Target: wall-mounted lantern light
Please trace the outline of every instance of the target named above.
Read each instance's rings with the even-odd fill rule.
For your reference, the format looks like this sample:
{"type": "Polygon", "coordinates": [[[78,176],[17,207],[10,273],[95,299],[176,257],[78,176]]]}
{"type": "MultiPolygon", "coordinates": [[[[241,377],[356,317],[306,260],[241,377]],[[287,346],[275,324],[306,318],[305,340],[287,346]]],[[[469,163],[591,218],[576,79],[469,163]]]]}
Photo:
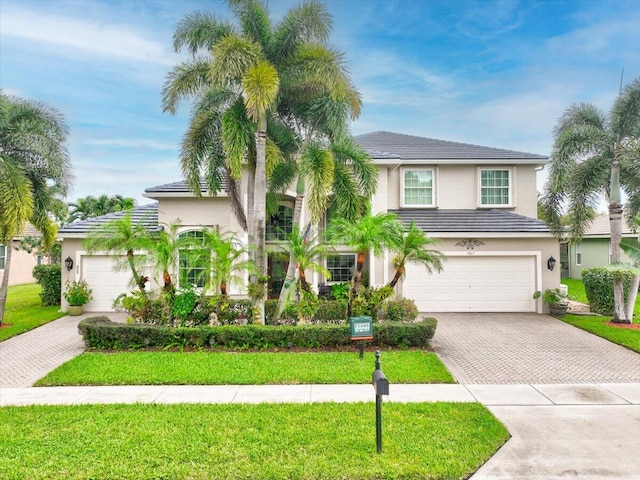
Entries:
{"type": "Polygon", "coordinates": [[[69,271],[73,268],[73,264],[74,264],[73,260],[69,255],[64,261],[67,271],[69,271]]]}
{"type": "Polygon", "coordinates": [[[553,270],[556,264],[556,260],[552,255],[547,261],[547,266],[550,271],[554,271],[553,270]]]}

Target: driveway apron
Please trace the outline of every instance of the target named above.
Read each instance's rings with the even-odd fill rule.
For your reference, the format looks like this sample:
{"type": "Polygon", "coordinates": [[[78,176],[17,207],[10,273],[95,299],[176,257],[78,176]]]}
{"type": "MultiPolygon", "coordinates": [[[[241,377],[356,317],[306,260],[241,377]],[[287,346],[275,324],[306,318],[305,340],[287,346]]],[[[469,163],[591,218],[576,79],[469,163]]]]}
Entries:
{"type": "Polygon", "coordinates": [[[427,315],[438,318],[438,325],[432,343],[433,348],[458,382],[465,384],[556,384],[625,383],[640,382],[640,355],[632,351],[546,315],[523,313],[432,313],[427,315]]]}

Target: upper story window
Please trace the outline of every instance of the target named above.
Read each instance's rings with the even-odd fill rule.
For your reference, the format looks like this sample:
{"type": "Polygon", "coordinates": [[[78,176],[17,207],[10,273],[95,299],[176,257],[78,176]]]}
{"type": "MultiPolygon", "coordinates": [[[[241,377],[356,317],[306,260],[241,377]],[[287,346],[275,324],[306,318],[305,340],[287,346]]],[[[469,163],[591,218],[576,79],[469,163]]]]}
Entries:
{"type": "MultiPolygon", "coordinates": [[[[208,275],[207,260],[196,254],[194,249],[184,249],[179,251],[178,270],[178,286],[182,287],[186,285],[192,285],[198,288],[204,288],[208,275]]],[[[196,242],[204,242],[204,235],[202,231],[194,230],[187,231],[179,235],[180,238],[191,238],[196,242]]]]}
{"type": "Polygon", "coordinates": [[[512,171],[509,169],[480,169],[480,206],[485,207],[509,207],[513,205],[512,190],[512,171]]]}
{"type": "Polygon", "coordinates": [[[3,270],[5,267],[6,252],[6,248],[4,245],[0,245],[0,270],[3,270]]]}
{"type": "Polygon", "coordinates": [[[415,169],[404,169],[402,179],[402,206],[407,207],[431,207],[435,206],[434,169],[415,169]]]}
{"type": "Polygon", "coordinates": [[[289,234],[291,234],[293,227],[293,207],[290,205],[279,205],[277,213],[273,215],[271,215],[267,221],[265,235],[267,241],[284,241],[289,234]]]}

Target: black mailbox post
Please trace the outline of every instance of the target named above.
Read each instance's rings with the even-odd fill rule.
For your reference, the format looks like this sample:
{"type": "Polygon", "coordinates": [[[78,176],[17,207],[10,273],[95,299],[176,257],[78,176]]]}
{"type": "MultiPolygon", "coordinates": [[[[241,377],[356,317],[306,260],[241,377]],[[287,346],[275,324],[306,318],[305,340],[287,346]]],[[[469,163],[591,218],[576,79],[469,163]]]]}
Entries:
{"type": "Polygon", "coordinates": [[[382,404],[382,395],[389,395],[389,384],[388,380],[383,372],[380,368],[380,352],[376,351],[375,369],[372,375],[372,381],[376,395],[376,444],[378,453],[382,453],[382,417],[381,419],[382,412],[381,408],[382,404]]]}

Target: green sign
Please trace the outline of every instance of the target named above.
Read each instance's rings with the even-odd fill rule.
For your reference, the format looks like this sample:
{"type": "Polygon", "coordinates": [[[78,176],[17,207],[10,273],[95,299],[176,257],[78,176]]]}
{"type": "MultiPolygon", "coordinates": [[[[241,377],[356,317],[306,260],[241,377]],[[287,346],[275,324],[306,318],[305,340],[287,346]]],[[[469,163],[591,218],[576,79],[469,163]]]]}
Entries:
{"type": "Polygon", "coordinates": [[[352,340],[362,340],[373,339],[373,335],[372,318],[370,317],[365,316],[361,317],[350,317],[350,332],[352,340]]]}

